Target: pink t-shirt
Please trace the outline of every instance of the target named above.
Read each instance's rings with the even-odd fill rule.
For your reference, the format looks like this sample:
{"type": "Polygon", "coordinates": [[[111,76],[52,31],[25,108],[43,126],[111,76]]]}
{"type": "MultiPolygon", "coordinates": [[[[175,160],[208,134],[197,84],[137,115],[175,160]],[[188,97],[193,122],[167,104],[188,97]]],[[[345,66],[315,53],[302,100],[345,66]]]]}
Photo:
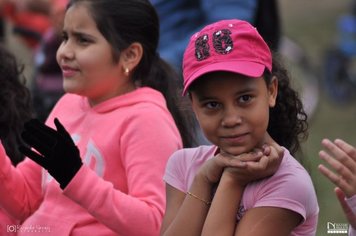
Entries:
{"type": "MultiPolygon", "coordinates": [[[[285,149],[282,162],[277,172],[272,176],[263,180],[250,183],[245,188],[237,217],[238,220],[243,216],[244,212],[252,208],[264,206],[273,207],[282,207],[296,212],[302,216],[304,221],[293,230],[291,235],[309,236],[314,236],[316,233],[319,209],[316,195],[311,178],[305,169],[291,156],[289,152],[285,149]]],[[[213,157],[216,150],[216,146],[201,146],[196,148],[178,150],[172,155],[167,164],[164,180],[170,185],[183,192],[187,192],[198,170],[206,160],[213,157]]]]}

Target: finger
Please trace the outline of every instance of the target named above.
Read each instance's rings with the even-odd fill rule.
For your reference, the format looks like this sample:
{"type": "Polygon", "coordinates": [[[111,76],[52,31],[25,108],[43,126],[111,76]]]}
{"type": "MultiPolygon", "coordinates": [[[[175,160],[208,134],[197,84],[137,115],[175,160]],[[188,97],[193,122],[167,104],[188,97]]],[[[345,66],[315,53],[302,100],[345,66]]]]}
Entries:
{"type": "Polygon", "coordinates": [[[231,155],[227,155],[224,153],[220,153],[215,157],[217,161],[217,163],[218,165],[224,168],[225,167],[234,167],[243,168],[247,165],[245,164],[247,163],[243,162],[237,158],[236,157],[236,156],[231,155]]]}
{"type": "Polygon", "coordinates": [[[62,135],[67,138],[70,138],[71,140],[71,136],[70,135],[64,127],[60,122],[58,118],[55,118],[54,121],[54,123],[56,127],[58,132],[62,135]]]}
{"type": "Polygon", "coordinates": [[[283,156],[284,152],[283,149],[278,150],[275,146],[271,147],[271,151],[269,155],[265,155],[269,157],[270,164],[271,163],[277,164],[280,165],[278,164],[282,161],[284,154],[283,156]]]}
{"type": "Polygon", "coordinates": [[[27,145],[32,147],[34,148],[44,155],[46,155],[50,154],[51,150],[51,148],[54,144],[53,140],[51,146],[47,143],[43,143],[42,139],[38,139],[38,137],[26,131],[23,132],[22,132],[21,136],[23,140],[27,145]]]}
{"type": "Polygon", "coordinates": [[[275,150],[278,156],[282,158],[283,158],[284,154],[284,150],[278,143],[274,142],[273,141],[270,145],[271,147],[271,151],[272,153],[274,149],[275,150]]]}
{"type": "Polygon", "coordinates": [[[323,139],[322,142],[322,144],[328,153],[330,153],[334,158],[335,159],[342,163],[343,163],[346,168],[350,168],[348,167],[354,168],[355,164],[352,158],[342,149],[336,144],[332,142],[328,139],[323,139]]]}
{"type": "Polygon", "coordinates": [[[56,131],[53,129],[40,122],[39,120],[35,119],[31,119],[31,120],[25,123],[24,128],[25,128],[23,132],[27,132],[32,135],[30,136],[36,137],[36,139],[49,146],[53,146],[55,143],[55,139],[56,131]]]}
{"type": "Polygon", "coordinates": [[[262,157],[258,163],[260,169],[263,170],[267,168],[269,162],[269,158],[266,156],[262,156],[262,157]]]}
{"type": "Polygon", "coordinates": [[[345,195],[343,191],[341,189],[337,188],[335,188],[335,192],[341,206],[343,211],[344,211],[346,217],[350,223],[353,227],[356,227],[356,216],[352,209],[350,208],[345,199],[345,195]]]}
{"type": "Polygon", "coordinates": [[[271,158],[275,158],[280,161],[282,161],[284,154],[284,149],[277,143],[272,139],[270,139],[268,145],[267,143],[262,146],[263,152],[264,155],[267,156],[271,158]]]}
{"type": "Polygon", "coordinates": [[[226,163],[225,167],[231,167],[245,169],[247,166],[247,162],[243,162],[238,160],[229,160],[227,164],[226,163]]]}
{"type": "Polygon", "coordinates": [[[253,162],[261,160],[260,159],[263,155],[262,151],[260,150],[255,150],[255,151],[247,153],[244,153],[240,155],[232,157],[232,158],[236,158],[243,162],[247,162],[249,161],[253,162]]]}
{"type": "Polygon", "coordinates": [[[350,186],[348,184],[340,175],[336,175],[336,174],[326,167],[324,165],[320,164],[318,167],[319,171],[333,183],[345,192],[348,192],[350,186]]]}
{"type": "Polygon", "coordinates": [[[262,146],[262,150],[263,154],[267,156],[271,154],[272,148],[272,146],[265,144],[262,146]]]}
{"type": "Polygon", "coordinates": [[[265,156],[262,156],[258,162],[247,162],[246,165],[247,163],[247,167],[249,170],[260,171],[265,170],[267,168],[269,160],[269,158],[265,156]]]}
{"type": "Polygon", "coordinates": [[[351,209],[349,207],[345,200],[345,195],[344,193],[340,188],[336,187],[335,190],[334,190],[337,197],[339,201],[341,206],[345,213],[350,212],[351,209]]]}
{"type": "Polygon", "coordinates": [[[57,132],[53,129],[47,126],[43,123],[41,122],[37,119],[32,119],[28,121],[27,121],[24,126],[25,129],[28,130],[40,132],[47,133],[53,133],[57,132]]]}
{"type": "Polygon", "coordinates": [[[355,164],[356,162],[356,149],[355,147],[340,139],[336,139],[334,142],[338,147],[346,153],[347,153],[350,158],[354,161],[355,164]]]}
{"type": "Polygon", "coordinates": [[[24,146],[20,146],[19,149],[19,151],[29,158],[31,159],[38,164],[43,167],[47,169],[48,164],[47,166],[46,158],[42,156],[28,148],[24,146]]]}
{"type": "Polygon", "coordinates": [[[242,161],[238,158],[231,158],[223,157],[224,165],[226,167],[231,167],[242,168],[246,168],[246,163],[248,162],[242,161]]]}
{"type": "Polygon", "coordinates": [[[256,149],[256,152],[242,153],[244,154],[237,155],[233,155],[228,153],[222,152],[218,155],[221,160],[223,164],[222,163],[223,166],[236,167],[245,168],[247,162],[255,162],[259,161],[263,154],[259,149],[256,149]]]}
{"type": "Polygon", "coordinates": [[[319,164],[318,169],[320,172],[332,182],[335,184],[338,183],[339,176],[337,175],[325,166],[323,164],[319,164]]]}
{"type": "Polygon", "coordinates": [[[275,148],[272,148],[272,152],[268,157],[267,155],[268,159],[267,167],[271,173],[273,173],[278,170],[279,167],[283,159],[283,153],[279,153],[275,148]]]}
{"type": "Polygon", "coordinates": [[[352,180],[356,177],[353,175],[353,171],[350,170],[347,165],[331,156],[326,152],[322,150],[319,153],[319,157],[323,160],[330,165],[330,167],[334,169],[340,176],[347,181],[354,181],[352,180]]]}

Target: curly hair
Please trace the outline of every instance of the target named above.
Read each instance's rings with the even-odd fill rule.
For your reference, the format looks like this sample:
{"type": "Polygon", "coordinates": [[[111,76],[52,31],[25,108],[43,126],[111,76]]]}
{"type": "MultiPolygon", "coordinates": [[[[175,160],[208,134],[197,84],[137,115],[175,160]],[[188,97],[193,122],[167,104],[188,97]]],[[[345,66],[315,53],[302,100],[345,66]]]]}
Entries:
{"type": "Polygon", "coordinates": [[[307,115],[303,107],[303,104],[297,92],[291,86],[289,74],[282,64],[281,59],[276,53],[273,57],[272,68],[272,73],[265,71],[264,77],[268,85],[274,75],[278,80],[278,93],[275,107],[270,108],[270,114],[268,132],[275,141],[288,149],[294,155],[300,148],[300,143],[306,139],[308,135],[308,128],[307,115]]]}
{"type": "Polygon", "coordinates": [[[23,66],[19,67],[15,56],[2,45],[0,45],[0,105],[0,138],[8,156],[9,156],[13,164],[16,165],[25,157],[19,152],[18,147],[22,144],[21,133],[25,121],[29,120],[32,116],[32,109],[31,98],[29,89],[25,85],[25,79],[22,74],[23,70],[23,66]]]}

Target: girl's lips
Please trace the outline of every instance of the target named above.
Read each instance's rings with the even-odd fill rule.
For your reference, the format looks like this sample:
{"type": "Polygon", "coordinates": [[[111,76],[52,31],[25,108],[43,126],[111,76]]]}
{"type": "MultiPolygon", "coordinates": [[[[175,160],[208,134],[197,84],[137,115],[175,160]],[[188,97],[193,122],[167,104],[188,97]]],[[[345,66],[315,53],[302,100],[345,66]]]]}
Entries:
{"type": "Polygon", "coordinates": [[[76,71],[74,70],[62,70],[62,73],[64,77],[68,78],[69,77],[73,77],[76,73],[76,71]]]}
{"type": "Polygon", "coordinates": [[[62,68],[62,72],[63,76],[68,78],[69,77],[73,77],[78,71],[78,70],[68,66],[63,66],[62,68]]]}
{"type": "Polygon", "coordinates": [[[248,134],[247,133],[245,134],[230,136],[223,137],[220,139],[224,140],[224,142],[231,144],[236,144],[234,145],[239,144],[244,143],[244,142],[247,138],[248,134]]]}

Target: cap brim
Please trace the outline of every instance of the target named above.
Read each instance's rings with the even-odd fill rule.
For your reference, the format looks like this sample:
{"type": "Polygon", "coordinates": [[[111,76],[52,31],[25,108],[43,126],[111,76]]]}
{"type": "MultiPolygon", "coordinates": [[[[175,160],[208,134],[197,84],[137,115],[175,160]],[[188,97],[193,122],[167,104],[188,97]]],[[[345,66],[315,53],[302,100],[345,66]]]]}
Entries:
{"type": "Polygon", "coordinates": [[[215,62],[204,67],[200,69],[193,73],[190,77],[185,80],[186,82],[184,85],[183,93],[183,97],[186,94],[189,87],[196,79],[205,74],[218,71],[223,71],[241,74],[249,77],[253,77],[255,78],[259,77],[263,75],[265,69],[265,65],[261,64],[261,63],[245,61],[230,61],[226,62],[215,62]]]}

